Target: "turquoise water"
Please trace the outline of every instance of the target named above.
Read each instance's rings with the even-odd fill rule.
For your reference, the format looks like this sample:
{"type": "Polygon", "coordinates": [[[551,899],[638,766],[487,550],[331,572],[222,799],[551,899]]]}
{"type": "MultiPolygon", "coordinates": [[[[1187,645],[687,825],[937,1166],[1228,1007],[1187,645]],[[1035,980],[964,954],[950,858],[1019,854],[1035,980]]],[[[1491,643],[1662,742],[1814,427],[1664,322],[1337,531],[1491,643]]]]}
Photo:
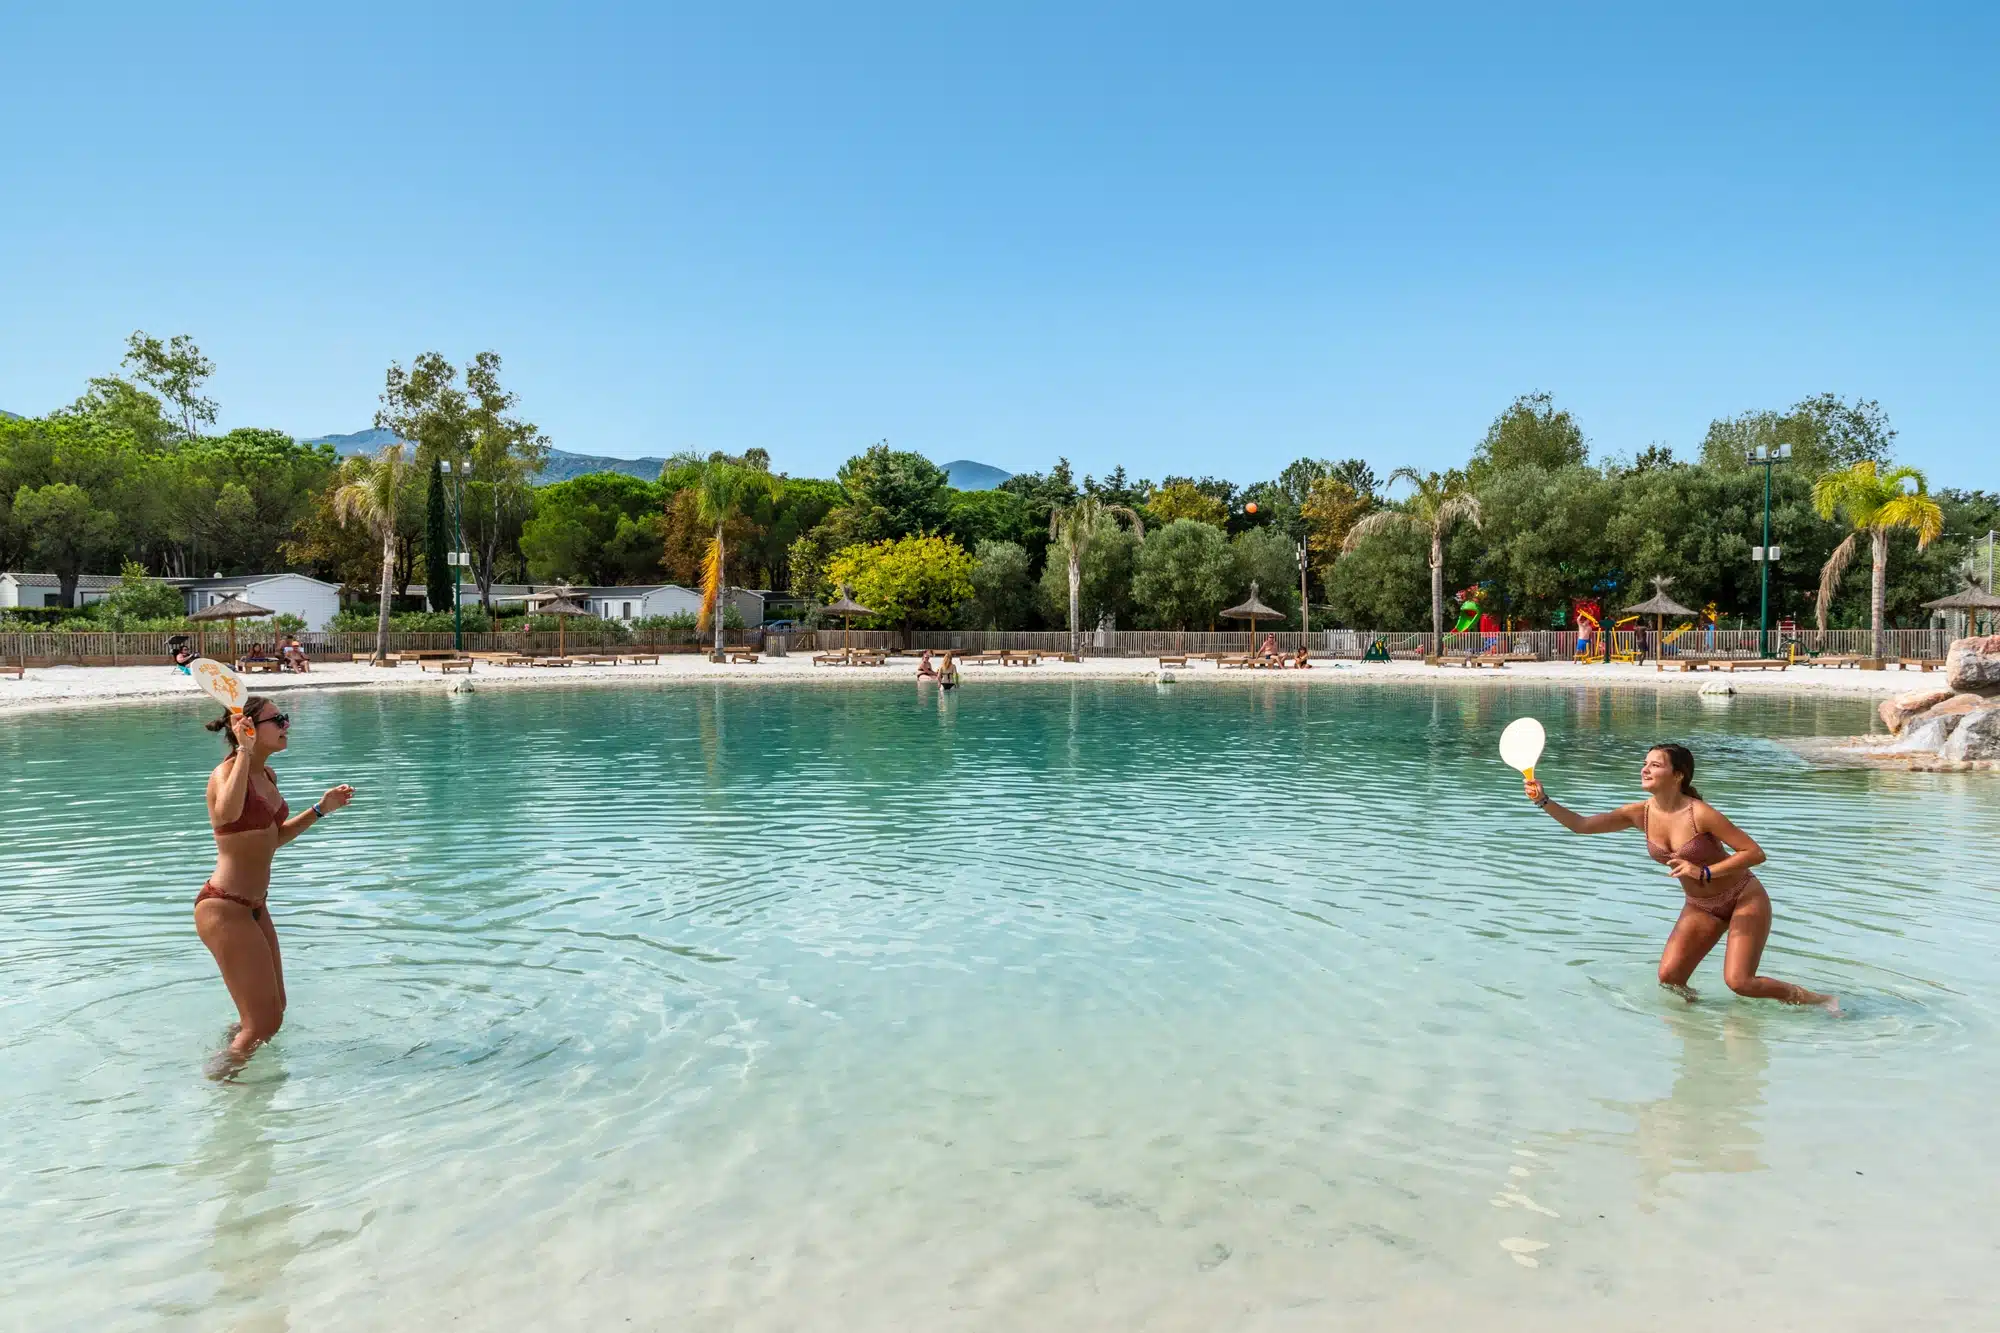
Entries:
{"type": "Polygon", "coordinates": [[[272,894],[293,1005],[286,1029],[234,1085],[199,1076],[233,1011],[190,925],[190,900],[213,861],[200,796],[216,745],[181,708],[109,709],[0,721],[0,1076],[0,1327],[882,1329],[1459,1327],[1650,1327],[1700,1314],[1775,1328],[1972,1327],[1988,1317],[2000,1217],[1991,1106],[2000,1089],[2000,788],[1984,777],[1813,769],[1779,740],[1866,729],[1867,704],[1488,685],[1442,689],[1285,681],[1212,687],[1008,682],[939,696],[900,686],[678,686],[299,697],[280,779],[295,808],[340,779],[360,789],[353,808],[281,853],[272,894]],[[1844,1018],[1734,1000],[1711,958],[1689,1009],[1653,983],[1678,892],[1632,836],[1575,839],[1523,803],[1494,739],[1522,711],[1547,721],[1549,789],[1582,808],[1629,798],[1648,741],[1688,739],[1708,795],[1765,843],[1778,924],[1764,970],[1842,995],[1844,1018]]]}

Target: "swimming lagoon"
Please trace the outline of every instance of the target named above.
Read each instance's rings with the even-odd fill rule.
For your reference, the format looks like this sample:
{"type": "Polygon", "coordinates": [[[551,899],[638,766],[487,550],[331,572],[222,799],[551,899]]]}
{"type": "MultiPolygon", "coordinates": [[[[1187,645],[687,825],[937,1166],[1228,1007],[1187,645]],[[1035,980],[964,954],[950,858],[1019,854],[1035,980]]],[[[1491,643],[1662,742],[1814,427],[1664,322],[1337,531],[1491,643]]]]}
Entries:
{"type": "Polygon", "coordinates": [[[199,1075],[233,1012],[190,923],[190,901],[213,861],[200,790],[217,751],[194,710],[165,704],[23,718],[0,725],[0,1273],[5,1325],[27,1328],[1330,1328],[1653,1326],[1698,1315],[1813,1328],[1975,1325],[1988,1309],[1999,1222],[1991,1109],[2000,1081],[2000,790],[1987,778],[1814,768],[1785,739],[1866,731],[1868,703],[1528,685],[1319,687],[1279,680],[1221,688],[1086,682],[977,687],[687,685],[317,696],[294,703],[293,750],[275,762],[294,809],[341,779],[360,789],[353,808],[280,853],[272,892],[292,1004],[284,1033],[231,1085],[199,1075]],[[1842,1018],[1735,1000],[1711,957],[1692,1008],[1658,990],[1652,972],[1679,896],[1633,835],[1576,839],[1531,808],[1493,749],[1500,727],[1523,712],[1546,721],[1550,792],[1586,810],[1630,798],[1647,743],[1692,744],[1704,792],[1765,844],[1777,922],[1765,970],[1842,996],[1842,1018]]]}

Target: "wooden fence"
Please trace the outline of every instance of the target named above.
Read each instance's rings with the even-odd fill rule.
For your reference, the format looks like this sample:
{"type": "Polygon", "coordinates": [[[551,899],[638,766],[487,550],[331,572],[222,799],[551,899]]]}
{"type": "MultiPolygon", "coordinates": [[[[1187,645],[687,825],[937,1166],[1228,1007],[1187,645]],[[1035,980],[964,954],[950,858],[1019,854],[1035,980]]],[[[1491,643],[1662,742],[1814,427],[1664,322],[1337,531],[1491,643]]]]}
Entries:
{"type": "MultiPolygon", "coordinates": [[[[1303,635],[1294,631],[1085,631],[1076,638],[1086,656],[1141,657],[1187,653],[1240,652],[1270,636],[1280,652],[1293,652],[1303,643],[1315,655],[1358,659],[1379,638],[1395,657],[1418,658],[1436,653],[1439,638],[1426,632],[1329,629],[1303,635]]],[[[0,660],[38,665],[133,665],[170,662],[169,633],[53,632],[0,632],[0,660]]],[[[687,630],[627,631],[600,623],[567,631],[465,633],[462,641],[466,651],[553,654],[560,643],[570,651],[637,649],[665,652],[699,652],[712,641],[687,630]]],[[[1641,653],[1645,660],[1691,656],[1754,658],[1760,654],[1756,630],[1668,631],[1660,643],[1649,629],[1617,636],[1614,647],[1618,653],[1641,653]]],[[[776,655],[852,647],[893,650],[906,646],[901,631],[822,629],[784,633],[749,630],[725,631],[725,646],[761,649],[776,655]]],[[[1072,637],[1063,631],[924,630],[907,635],[909,648],[969,652],[1069,650],[1072,637]]],[[[1578,641],[1574,630],[1446,633],[1441,639],[1444,653],[1515,652],[1547,660],[1570,660],[1578,641]]],[[[1770,634],[1776,655],[1871,655],[1872,635],[1866,628],[1770,634]]],[[[1943,658],[1952,635],[1944,628],[1884,630],[1885,657],[1943,658]]],[[[302,633],[297,636],[309,655],[373,653],[376,639],[372,631],[302,633]]],[[[455,645],[450,632],[391,632],[387,637],[389,651],[449,650],[455,645]]],[[[202,652],[225,652],[226,633],[210,630],[194,636],[202,652]]],[[[247,649],[253,639],[243,636],[238,650],[247,649]]]]}

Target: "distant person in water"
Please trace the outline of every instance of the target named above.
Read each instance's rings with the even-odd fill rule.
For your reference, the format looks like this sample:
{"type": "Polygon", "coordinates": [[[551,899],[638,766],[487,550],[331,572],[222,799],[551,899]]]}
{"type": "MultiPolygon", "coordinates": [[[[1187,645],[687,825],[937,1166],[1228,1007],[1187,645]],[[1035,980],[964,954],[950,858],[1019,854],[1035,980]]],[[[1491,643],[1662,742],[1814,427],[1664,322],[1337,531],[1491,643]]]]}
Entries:
{"type": "Polygon", "coordinates": [[[1691,1001],[1697,997],[1687,984],[1696,968],[1723,936],[1728,935],[1723,972],[1726,985],[1738,995],[1838,1010],[1835,998],[1759,974],[1758,967],[1773,924],[1770,896],[1751,870],[1767,859],[1759,845],[1701,797],[1693,784],[1695,759],[1686,747],[1671,743],[1650,748],[1640,771],[1640,785],[1648,797],[1601,814],[1579,815],[1552,801],[1538,780],[1526,780],[1527,797],[1572,833],[1591,834],[1637,829],[1646,837],[1648,853],[1680,881],[1686,899],[1659,963],[1658,981],[1691,1001]]]}
{"type": "Polygon", "coordinates": [[[959,683],[959,672],[955,662],[955,651],[946,650],[938,670],[938,679],[943,689],[948,690],[955,689],[959,683]]]}
{"type": "Polygon", "coordinates": [[[240,714],[226,714],[206,726],[225,735],[231,752],[213,771],[207,783],[207,807],[218,851],[215,870],[194,901],[196,931],[214,957],[240,1017],[229,1044],[210,1068],[215,1075],[230,1073],[279,1030],[287,1006],[279,943],[266,903],[274,852],[350,800],[354,789],[344,784],[331,788],[308,810],[292,816],[265,759],[287,748],[289,718],[264,697],[248,697],[240,714]]]}
{"type": "Polygon", "coordinates": [[[932,662],[932,652],[926,648],[922,654],[916,672],[918,679],[928,678],[936,680],[938,673],[932,662]]]}

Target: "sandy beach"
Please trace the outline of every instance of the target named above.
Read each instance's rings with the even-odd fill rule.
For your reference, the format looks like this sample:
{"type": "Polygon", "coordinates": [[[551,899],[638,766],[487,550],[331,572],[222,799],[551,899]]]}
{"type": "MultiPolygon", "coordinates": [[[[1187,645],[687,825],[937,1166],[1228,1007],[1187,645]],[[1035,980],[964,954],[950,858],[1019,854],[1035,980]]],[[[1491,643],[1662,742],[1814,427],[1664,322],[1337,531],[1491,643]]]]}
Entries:
{"type": "MultiPolygon", "coordinates": [[[[1741,694],[1792,695],[1830,694],[1882,698],[1942,683],[1938,673],[1793,666],[1782,671],[1706,672],[1656,671],[1654,664],[1595,664],[1516,662],[1501,670],[1432,667],[1412,660],[1383,663],[1318,660],[1306,671],[1221,670],[1209,662],[1163,670],[1156,659],[1104,657],[1070,664],[1049,659],[1036,666],[965,666],[960,670],[967,687],[1058,679],[1171,681],[1187,688],[1339,687],[1356,681],[1440,684],[1463,688],[1489,688],[1519,681],[1686,691],[1726,686],[1741,694]]],[[[503,668],[480,662],[471,673],[445,676],[407,664],[393,668],[372,667],[364,662],[321,665],[304,675],[269,674],[249,678],[255,692],[276,695],[340,689],[460,690],[469,683],[473,691],[584,684],[660,685],[699,682],[779,682],[846,686],[907,684],[915,677],[915,658],[893,658],[883,667],[815,667],[809,656],[767,657],[755,663],[717,665],[698,655],[682,653],[650,665],[503,668]]],[[[199,697],[194,681],[167,666],[73,667],[30,668],[22,679],[0,679],[0,717],[110,703],[184,700],[199,697]]]]}

